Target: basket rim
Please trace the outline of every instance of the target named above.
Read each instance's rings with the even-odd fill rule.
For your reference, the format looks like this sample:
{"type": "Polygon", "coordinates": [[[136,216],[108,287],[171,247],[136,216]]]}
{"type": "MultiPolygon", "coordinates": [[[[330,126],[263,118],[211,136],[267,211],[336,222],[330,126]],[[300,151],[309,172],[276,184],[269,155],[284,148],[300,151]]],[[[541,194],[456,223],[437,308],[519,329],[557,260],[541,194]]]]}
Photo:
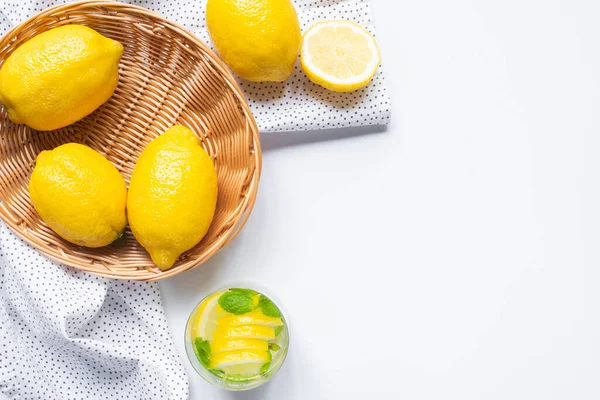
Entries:
{"type": "Polygon", "coordinates": [[[159,21],[175,35],[179,35],[202,50],[203,56],[208,58],[212,65],[223,78],[228,87],[239,100],[239,104],[246,119],[246,127],[251,136],[252,152],[255,167],[248,185],[246,195],[241,198],[239,205],[244,210],[236,216],[231,226],[207,247],[201,257],[185,262],[170,269],[158,272],[140,269],[136,274],[128,275],[120,274],[100,263],[95,263],[87,265],[60,258],[55,254],[49,252],[24,233],[29,229],[18,229],[22,219],[16,218],[13,213],[9,211],[5,200],[0,199],[0,218],[14,234],[50,260],[66,266],[107,278],[124,280],[153,281],[161,280],[178,274],[199,266],[232,241],[239,233],[247,221],[254,207],[258,191],[258,186],[262,170],[262,154],[260,140],[260,132],[245,95],[235,80],[228,67],[210,48],[207,44],[198,37],[179,24],[168,19],[153,11],[137,5],[121,3],[111,0],[83,0],[74,2],[59,4],[49,7],[37,13],[13,27],[0,38],[0,48],[5,49],[15,37],[15,32],[34,23],[38,19],[51,16],[64,10],[73,11],[80,7],[92,7],[109,8],[113,11],[125,13],[133,13],[151,18],[159,21]],[[102,265],[107,271],[101,273],[95,268],[90,266],[102,265]]]}

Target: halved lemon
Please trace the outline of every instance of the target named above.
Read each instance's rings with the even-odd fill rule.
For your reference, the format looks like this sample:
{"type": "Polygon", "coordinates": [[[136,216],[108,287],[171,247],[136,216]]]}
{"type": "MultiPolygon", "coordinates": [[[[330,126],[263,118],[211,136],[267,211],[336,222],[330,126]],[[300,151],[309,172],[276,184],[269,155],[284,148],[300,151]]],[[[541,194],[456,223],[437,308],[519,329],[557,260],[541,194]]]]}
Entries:
{"type": "Polygon", "coordinates": [[[356,23],[344,20],[335,20],[315,23],[307,30],[303,37],[301,52],[301,61],[303,69],[311,81],[335,92],[350,92],[366,86],[372,79],[375,74],[380,63],[380,53],[374,37],[365,29],[356,23]]]}

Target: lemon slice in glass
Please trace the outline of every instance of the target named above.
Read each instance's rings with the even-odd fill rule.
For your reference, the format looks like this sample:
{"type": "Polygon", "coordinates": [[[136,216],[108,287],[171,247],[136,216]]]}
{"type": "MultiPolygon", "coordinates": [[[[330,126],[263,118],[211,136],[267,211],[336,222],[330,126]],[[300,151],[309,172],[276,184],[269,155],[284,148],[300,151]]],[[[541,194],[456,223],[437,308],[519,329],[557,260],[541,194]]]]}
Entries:
{"type": "Polygon", "coordinates": [[[283,321],[279,318],[266,316],[260,311],[254,311],[241,315],[237,315],[229,314],[219,319],[219,324],[222,325],[234,326],[245,325],[257,325],[273,327],[283,326],[283,321]]]}
{"type": "Polygon", "coordinates": [[[301,61],[303,69],[311,81],[335,92],[350,92],[366,86],[372,79],[375,74],[380,63],[380,53],[374,37],[365,29],[353,22],[342,20],[335,20],[316,23],[308,29],[304,35],[301,50],[301,61]]]}
{"type": "Polygon", "coordinates": [[[252,377],[260,374],[262,369],[270,364],[272,360],[271,353],[267,351],[256,351],[248,350],[244,351],[234,350],[236,351],[217,353],[211,360],[211,368],[225,372],[229,376],[252,377]]]}
{"type": "Polygon", "coordinates": [[[215,338],[211,346],[212,354],[213,355],[224,352],[229,352],[237,350],[248,350],[258,352],[265,352],[269,351],[269,342],[259,339],[250,339],[242,338],[238,339],[222,338],[215,338]]]}
{"type": "Polygon", "coordinates": [[[227,314],[219,305],[218,302],[219,297],[224,293],[222,292],[216,292],[204,301],[201,305],[197,313],[197,317],[194,323],[193,335],[207,341],[212,342],[213,334],[217,326],[217,320],[221,317],[227,314]]]}
{"type": "Polygon", "coordinates": [[[217,328],[214,332],[214,337],[227,338],[236,338],[259,339],[266,341],[274,340],[276,337],[275,329],[271,327],[258,325],[233,326],[217,324],[217,328]]]}

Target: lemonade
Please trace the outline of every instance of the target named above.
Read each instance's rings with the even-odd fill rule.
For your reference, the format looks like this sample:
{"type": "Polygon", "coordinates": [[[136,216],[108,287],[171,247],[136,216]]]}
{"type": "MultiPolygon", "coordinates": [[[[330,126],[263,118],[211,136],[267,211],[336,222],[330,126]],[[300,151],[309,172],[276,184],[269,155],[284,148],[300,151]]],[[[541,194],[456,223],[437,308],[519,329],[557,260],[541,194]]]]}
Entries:
{"type": "Polygon", "coordinates": [[[186,329],[186,349],[189,358],[197,372],[210,383],[231,390],[244,390],[254,388],[268,381],[281,367],[287,353],[289,339],[287,324],[279,308],[266,296],[252,289],[232,288],[214,293],[205,298],[193,311],[188,321],[186,329]]]}

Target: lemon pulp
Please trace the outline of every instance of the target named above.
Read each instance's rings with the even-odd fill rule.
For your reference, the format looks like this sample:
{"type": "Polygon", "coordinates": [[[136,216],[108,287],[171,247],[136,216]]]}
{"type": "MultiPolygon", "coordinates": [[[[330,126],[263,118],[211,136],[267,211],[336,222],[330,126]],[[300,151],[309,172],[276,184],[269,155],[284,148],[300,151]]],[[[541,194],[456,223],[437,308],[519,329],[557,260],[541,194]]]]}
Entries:
{"type": "Polygon", "coordinates": [[[317,23],[308,29],[304,36],[301,51],[302,67],[311,81],[333,91],[340,92],[347,92],[356,90],[365,86],[371,81],[380,63],[380,54],[375,40],[371,34],[359,25],[350,21],[339,20],[335,21],[326,21],[317,23]]]}

